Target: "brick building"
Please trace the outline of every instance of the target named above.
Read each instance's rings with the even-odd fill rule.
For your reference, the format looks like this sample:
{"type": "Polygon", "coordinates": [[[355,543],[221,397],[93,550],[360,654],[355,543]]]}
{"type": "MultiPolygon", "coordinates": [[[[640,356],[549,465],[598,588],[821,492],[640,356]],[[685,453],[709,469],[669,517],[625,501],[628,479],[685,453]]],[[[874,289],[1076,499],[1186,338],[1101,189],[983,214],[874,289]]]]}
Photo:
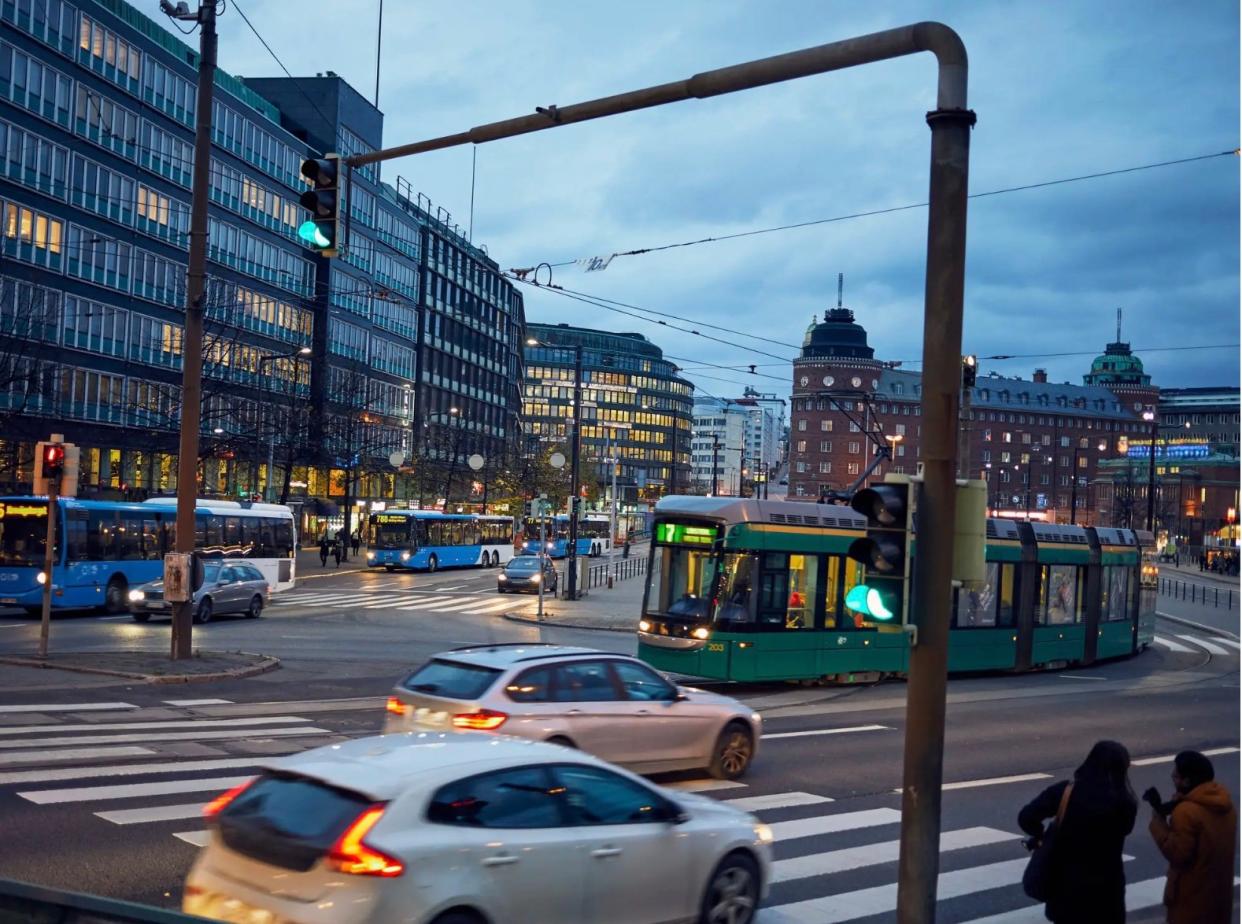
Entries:
{"type": "MultiPolygon", "coordinates": [[[[1043,370],[1035,370],[1031,380],[990,375],[980,377],[963,408],[962,452],[968,460],[967,474],[989,481],[989,505],[995,515],[1069,522],[1075,506],[1077,523],[1095,522],[1097,508],[1090,493],[1100,462],[1123,454],[1118,447],[1151,433],[1143,412],[1155,413],[1159,394],[1126,342],[1116,341],[1097,357],[1081,384],[1051,383],[1043,370]]],[[[809,326],[800,356],[794,361],[789,452],[789,497],[814,501],[858,484],[872,463],[877,463],[867,481],[878,480],[886,471],[914,473],[921,454],[921,376],[878,358],[850,309],[835,308],[809,326]],[[876,459],[882,447],[889,447],[891,459],[876,459]]]]}

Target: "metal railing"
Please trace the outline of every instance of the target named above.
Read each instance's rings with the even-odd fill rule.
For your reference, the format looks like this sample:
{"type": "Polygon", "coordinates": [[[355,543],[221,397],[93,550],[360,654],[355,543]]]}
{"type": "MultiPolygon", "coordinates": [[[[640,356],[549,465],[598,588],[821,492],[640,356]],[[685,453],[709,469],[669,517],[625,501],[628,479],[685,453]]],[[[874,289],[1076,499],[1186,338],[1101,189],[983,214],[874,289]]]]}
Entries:
{"type": "Polygon", "coordinates": [[[1159,595],[1215,608],[1233,609],[1238,600],[1238,596],[1232,587],[1213,587],[1173,578],[1160,578],[1158,591],[1159,595]]]}
{"type": "Polygon", "coordinates": [[[12,880],[0,879],[0,924],[35,922],[55,922],[59,924],[191,924],[205,920],[175,911],[95,896],[59,890],[12,880]]]}
{"type": "Polygon", "coordinates": [[[611,587],[613,583],[646,574],[647,559],[645,556],[620,559],[590,566],[587,573],[586,589],[601,587],[611,587]]]}

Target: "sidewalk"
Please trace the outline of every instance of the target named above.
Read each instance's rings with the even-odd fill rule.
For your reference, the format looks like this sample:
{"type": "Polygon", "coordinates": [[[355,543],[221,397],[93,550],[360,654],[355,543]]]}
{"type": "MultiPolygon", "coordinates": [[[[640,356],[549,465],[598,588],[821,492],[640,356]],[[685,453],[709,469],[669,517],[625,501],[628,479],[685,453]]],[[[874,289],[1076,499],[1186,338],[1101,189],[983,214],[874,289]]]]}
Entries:
{"type": "MultiPolygon", "coordinates": [[[[613,588],[600,587],[592,588],[578,601],[569,601],[559,598],[544,597],[544,625],[627,633],[636,632],[646,575],[640,575],[614,584],[613,588]]],[[[504,618],[516,622],[539,624],[534,606],[521,613],[505,613],[504,618]]]]}
{"type": "Polygon", "coordinates": [[[1200,571],[1194,563],[1177,565],[1167,563],[1158,563],[1159,573],[1164,577],[1176,577],[1180,579],[1201,579],[1237,589],[1240,583],[1239,576],[1224,575],[1208,571],[1200,571]]]}
{"type": "Polygon", "coordinates": [[[335,563],[333,557],[329,555],[326,566],[321,565],[318,546],[305,545],[296,554],[296,569],[299,580],[318,574],[340,573],[350,571],[366,570],[366,545],[360,546],[359,554],[355,556],[351,552],[349,558],[341,562],[338,567],[335,563]]]}

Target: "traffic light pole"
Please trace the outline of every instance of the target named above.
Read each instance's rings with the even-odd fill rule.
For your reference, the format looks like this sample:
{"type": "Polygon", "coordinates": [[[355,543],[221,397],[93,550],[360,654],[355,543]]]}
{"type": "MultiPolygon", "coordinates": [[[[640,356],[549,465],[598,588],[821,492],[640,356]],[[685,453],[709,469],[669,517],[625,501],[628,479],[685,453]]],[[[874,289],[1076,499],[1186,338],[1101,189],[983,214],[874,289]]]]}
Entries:
{"type": "Polygon", "coordinates": [[[581,445],[581,412],[583,362],[582,345],[575,345],[573,424],[573,438],[571,448],[571,478],[569,536],[567,555],[567,600],[577,600],[577,553],[579,493],[580,489],[579,476],[581,445]]]}
{"type": "MultiPolygon", "coordinates": [[[[196,116],[186,313],[184,330],[183,373],[177,488],[175,551],[188,555],[194,550],[201,397],[204,303],[206,287],[208,208],[210,180],[212,104],[217,48],[215,0],[200,3],[198,21],[201,27],[196,116]]],[[[171,660],[189,659],[192,654],[191,640],[193,603],[192,599],[172,604],[171,660]]]]}
{"type": "Polygon", "coordinates": [[[60,477],[58,473],[55,478],[47,478],[48,513],[46,529],[44,565],[43,572],[45,576],[41,598],[41,619],[38,658],[46,658],[48,653],[50,628],[51,597],[53,586],[54,550],[55,546],[55,526],[58,508],[57,501],[60,477]]]}
{"type": "Polygon", "coordinates": [[[954,549],[959,396],[962,390],[961,357],[968,178],[969,138],[975,116],[965,108],[965,52],[960,47],[960,80],[946,82],[942,66],[940,109],[927,115],[932,137],[922,383],[923,478],[917,526],[918,552],[914,564],[912,601],[918,629],[917,644],[911,648],[908,674],[897,920],[902,924],[927,924],[934,921],[939,860],[947,663],[954,549]]]}

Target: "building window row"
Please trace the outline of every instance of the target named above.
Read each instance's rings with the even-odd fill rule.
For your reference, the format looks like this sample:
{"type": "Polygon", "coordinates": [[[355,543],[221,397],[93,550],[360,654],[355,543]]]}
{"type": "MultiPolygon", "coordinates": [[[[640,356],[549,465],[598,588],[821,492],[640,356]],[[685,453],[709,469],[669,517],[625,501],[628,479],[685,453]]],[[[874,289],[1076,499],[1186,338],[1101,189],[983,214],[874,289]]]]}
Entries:
{"type": "Polygon", "coordinates": [[[6,201],[3,216],[4,242],[4,255],[24,262],[60,271],[64,248],[65,226],[62,220],[37,210],[6,201]]]}
{"type": "Polygon", "coordinates": [[[73,82],[68,76],[6,42],[0,41],[0,96],[29,111],[66,128],[70,126],[73,82]]]}
{"type": "Polygon", "coordinates": [[[52,197],[62,200],[66,198],[68,177],[68,150],[16,125],[0,120],[0,174],[17,183],[52,197]]]}
{"type": "Polygon", "coordinates": [[[191,81],[177,74],[170,68],[155,60],[153,56],[148,55],[142,83],[142,98],[146,102],[187,127],[194,128],[195,118],[197,88],[191,81]]]}
{"type": "Polygon", "coordinates": [[[211,258],[246,274],[296,292],[306,293],[313,290],[314,267],[312,262],[290,251],[263,240],[234,225],[211,218],[209,222],[209,254],[211,258]]]}
{"type": "Polygon", "coordinates": [[[78,61],[128,91],[136,93],[142,72],[142,54],[137,47],[122,39],[115,33],[83,14],[80,21],[78,61]]]}
{"type": "Polygon", "coordinates": [[[263,185],[242,171],[213,157],[211,167],[212,171],[211,198],[219,204],[240,215],[292,239],[296,239],[296,230],[302,219],[301,206],[290,196],[273,190],[263,185]]]}
{"type": "Polygon", "coordinates": [[[0,20],[8,22],[64,55],[71,55],[78,29],[78,10],[73,6],[60,0],[23,0],[19,2],[4,0],[0,5],[0,20]]]}

